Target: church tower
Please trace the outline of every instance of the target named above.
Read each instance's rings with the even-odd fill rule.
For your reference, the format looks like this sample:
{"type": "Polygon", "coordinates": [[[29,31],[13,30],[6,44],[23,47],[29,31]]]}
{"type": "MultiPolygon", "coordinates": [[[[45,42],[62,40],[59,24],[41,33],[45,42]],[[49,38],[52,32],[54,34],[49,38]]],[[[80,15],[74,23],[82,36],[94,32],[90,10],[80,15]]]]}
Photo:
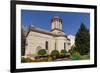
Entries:
{"type": "Polygon", "coordinates": [[[62,31],[62,19],[58,16],[54,16],[51,21],[51,32],[58,35],[63,35],[64,33],[62,31]]]}

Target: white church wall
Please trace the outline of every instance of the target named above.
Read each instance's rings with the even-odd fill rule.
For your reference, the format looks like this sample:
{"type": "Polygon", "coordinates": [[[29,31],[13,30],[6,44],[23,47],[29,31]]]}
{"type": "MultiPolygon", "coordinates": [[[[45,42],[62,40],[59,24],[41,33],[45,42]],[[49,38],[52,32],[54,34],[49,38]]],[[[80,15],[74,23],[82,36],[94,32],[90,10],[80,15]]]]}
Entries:
{"type": "Polygon", "coordinates": [[[28,46],[27,44],[26,49],[26,54],[37,54],[38,49],[36,48],[39,46],[42,48],[40,49],[45,49],[45,42],[48,41],[48,50],[50,54],[51,50],[55,49],[54,48],[54,41],[53,36],[48,35],[40,33],[38,33],[33,31],[29,33],[26,39],[27,39],[28,46]]]}
{"type": "Polygon", "coordinates": [[[37,55],[37,52],[41,49],[46,49],[45,44],[47,40],[48,42],[48,51],[47,49],[48,54],[51,54],[52,50],[57,49],[60,53],[63,48],[64,50],[64,43],[66,43],[66,50],[68,51],[70,49],[70,45],[67,44],[70,43],[67,39],[67,38],[62,36],[60,37],[56,37],[46,34],[36,32],[32,31],[31,30],[26,39],[26,40],[28,44],[27,43],[26,50],[25,54],[27,54],[25,55],[30,54],[37,55]],[[56,46],[55,48],[55,44],[56,42],[56,46]]]}
{"type": "Polygon", "coordinates": [[[66,37],[56,37],[57,43],[57,48],[60,53],[62,51],[60,50],[66,49],[68,51],[70,49],[70,45],[68,45],[69,42],[66,37]],[[64,49],[64,42],[66,46],[64,49]]]}
{"type": "Polygon", "coordinates": [[[64,39],[66,38],[62,37],[58,37],[56,38],[57,40],[57,48],[60,53],[63,48],[64,50],[64,41],[65,43],[64,39]]]}

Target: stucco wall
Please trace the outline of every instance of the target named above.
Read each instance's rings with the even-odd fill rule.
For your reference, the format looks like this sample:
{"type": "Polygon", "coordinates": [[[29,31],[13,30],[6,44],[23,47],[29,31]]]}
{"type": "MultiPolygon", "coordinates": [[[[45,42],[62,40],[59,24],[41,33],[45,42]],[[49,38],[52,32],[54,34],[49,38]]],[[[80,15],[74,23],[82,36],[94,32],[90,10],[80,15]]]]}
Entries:
{"type": "Polygon", "coordinates": [[[26,39],[26,44],[27,42],[25,54],[27,55],[28,54],[32,54],[37,55],[37,51],[40,50],[36,47],[40,46],[42,50],[43,49],[47,49],[45,47],[45,42],[48,41],[48,52],[47,50],[48,54],[50,54],[52,50],[57,49],[59,52],[63,49],[64,49],[64,42],[66,42],[66,50],[67,50],[69,46],[67,46],[68,40],[64,37],[55,37],[51,35],[44,34],[32,31],[30,31],[26,39]],[[55,47],[55,41],[56,43],[56,49],[55,47]]]}

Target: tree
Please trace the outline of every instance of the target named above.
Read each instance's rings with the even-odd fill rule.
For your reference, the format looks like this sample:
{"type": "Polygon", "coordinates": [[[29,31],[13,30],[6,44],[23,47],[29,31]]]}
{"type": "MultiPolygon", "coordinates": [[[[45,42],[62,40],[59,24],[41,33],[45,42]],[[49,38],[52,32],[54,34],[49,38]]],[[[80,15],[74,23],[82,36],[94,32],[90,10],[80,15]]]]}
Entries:
{"type": "Polygon", "coordinates": [[[90,49],[90,35],[89,31],[84,24],[85,23],[81,23],[80,27],[77,33],[76,34],[75,42],[76,50],[77,51],[82,55],[85,55],[89,53],[90,49]]]}

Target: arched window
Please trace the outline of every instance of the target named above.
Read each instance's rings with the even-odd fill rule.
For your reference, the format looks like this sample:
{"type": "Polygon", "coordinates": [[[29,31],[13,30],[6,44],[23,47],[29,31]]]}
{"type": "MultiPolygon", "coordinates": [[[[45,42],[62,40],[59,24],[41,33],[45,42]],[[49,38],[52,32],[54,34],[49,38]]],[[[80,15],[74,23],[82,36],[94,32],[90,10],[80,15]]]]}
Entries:
{"type": "Polygon", "coordinates": [[[43,48],[41,46],[37,46],[36,51],[37,52],[43,48]]]}
{"type": "Polygon", "coordinates": [[[48,40],[47,42],[46,40],[45,45],[46,50],[48,50],[48,40]]]}
{"type": "Polygon", "coordinates": [[[66,43],[64,41],[64,49],[66,49],[66,43]]]}

